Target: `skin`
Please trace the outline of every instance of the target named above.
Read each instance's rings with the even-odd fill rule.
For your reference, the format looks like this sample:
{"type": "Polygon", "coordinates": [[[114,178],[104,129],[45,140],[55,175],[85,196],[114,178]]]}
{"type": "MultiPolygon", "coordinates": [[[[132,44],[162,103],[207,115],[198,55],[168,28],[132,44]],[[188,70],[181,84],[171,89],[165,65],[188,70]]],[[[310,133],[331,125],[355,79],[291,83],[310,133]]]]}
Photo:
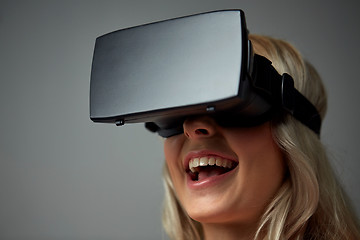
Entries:
{"type": "Polygon", "coordinates": [[[164,150],[166,161],[178,199],[190,217],[202,224],[206,239],[251,239],[256,231],[259,220],[267,205],[272,199],[282,184],[286,170],[285,162],[281,151],[273,139],[271,131],[270,123],[250,128],[224,128],[216,124],[214,120],[207,116],[188,118],[184,123],[184,133],[166,139],[164,143],[164,150]],[[187,185],[188,178],[184,168],[184,162],[187,154],[204,150],[217,152],[231,159],[238,161],[238,166],[225,177],[203,188],[192,189],[187,185]]]}

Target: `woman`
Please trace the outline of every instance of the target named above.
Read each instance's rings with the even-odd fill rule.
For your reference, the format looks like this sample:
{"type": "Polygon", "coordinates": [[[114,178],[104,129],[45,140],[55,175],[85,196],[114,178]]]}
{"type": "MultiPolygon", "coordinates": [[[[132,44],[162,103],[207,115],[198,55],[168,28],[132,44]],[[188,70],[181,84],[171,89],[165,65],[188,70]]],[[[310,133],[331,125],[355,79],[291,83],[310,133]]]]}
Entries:
{"type": "MultiPolygon", "coordinates": [[[[165,139],[164,146],[166,165],[164,169],[165,199],[163,218],[164,226],[171,239],[265,239],[269,240],[288,239],[360,239],[358,223],[349,204],[347,197],[337,180],[330,165],[324,148],[320,141],[319,136],[288,114],[280,119],[274,119],[259,126],[247,128],[225,128],[220,126],[209,116],[189,118],[183,123],[184,133],[165,139]]],[[[296,88],[314,104],[323,119],[326,111],[326,95],[324,87],[317,73],[300,55],[291,45],[283,41],[261,36],[249,36],[256,53],[269,59],[280,74],[289,73],[294,79],[296,88]]]]}

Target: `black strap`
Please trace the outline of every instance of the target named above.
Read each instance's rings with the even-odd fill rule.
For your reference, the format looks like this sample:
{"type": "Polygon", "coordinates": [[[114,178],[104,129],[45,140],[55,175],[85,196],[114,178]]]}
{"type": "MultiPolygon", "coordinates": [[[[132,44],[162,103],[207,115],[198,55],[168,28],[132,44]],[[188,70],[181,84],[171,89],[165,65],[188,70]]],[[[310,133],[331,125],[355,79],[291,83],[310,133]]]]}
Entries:
{"type": "Polygon", "coordinates": [[[321,118],[317,110],[313,104],[296,89],[294,87],[294,82],[291,76],[285,73],[281,76],[275,69],[267,58],[255,54],[254,59],[254,69],[253,84],[255,88],[259,92],[270,101],[272,101],[274,105],[279,106],[284,110],[294,116],[298,120],[319,135],[321,126],[321,118]]]}

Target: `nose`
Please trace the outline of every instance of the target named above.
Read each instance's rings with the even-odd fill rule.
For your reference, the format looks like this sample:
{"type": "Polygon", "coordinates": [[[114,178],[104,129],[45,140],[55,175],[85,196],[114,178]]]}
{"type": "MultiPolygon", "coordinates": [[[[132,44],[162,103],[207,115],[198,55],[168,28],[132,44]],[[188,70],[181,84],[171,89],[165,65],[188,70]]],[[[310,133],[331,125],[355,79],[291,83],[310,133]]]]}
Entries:
{"type": "Polygon", "coordinates": [[[194,117],[188,118],[184,121],[183,126],[185,136],[190,139],[196,139],[210,137],[214,135],[216,131],[216,123],[214,119],[208,116],[202,116],[198,117],[194,117]]]}

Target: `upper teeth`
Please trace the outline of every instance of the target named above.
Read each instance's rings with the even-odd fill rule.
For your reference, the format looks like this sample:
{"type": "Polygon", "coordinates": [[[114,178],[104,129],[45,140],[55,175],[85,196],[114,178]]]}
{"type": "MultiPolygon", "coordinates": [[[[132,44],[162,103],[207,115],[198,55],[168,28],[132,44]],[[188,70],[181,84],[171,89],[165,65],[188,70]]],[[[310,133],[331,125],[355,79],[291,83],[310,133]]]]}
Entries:
{"type": "Polygon", "coordinates": [[[189,161],[189,168],[191,171],[192,172],[197,172],[195,168],[201,166],[206,166],[210,165],[211,166],[215,165],[221,167],[227,168],[231,168],[232,166],[232,161],[218,157],[210,156],[208,157],[206,157],[194,158],[189,161]]]}

